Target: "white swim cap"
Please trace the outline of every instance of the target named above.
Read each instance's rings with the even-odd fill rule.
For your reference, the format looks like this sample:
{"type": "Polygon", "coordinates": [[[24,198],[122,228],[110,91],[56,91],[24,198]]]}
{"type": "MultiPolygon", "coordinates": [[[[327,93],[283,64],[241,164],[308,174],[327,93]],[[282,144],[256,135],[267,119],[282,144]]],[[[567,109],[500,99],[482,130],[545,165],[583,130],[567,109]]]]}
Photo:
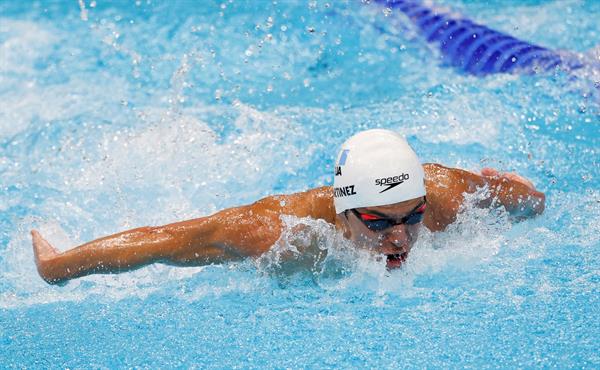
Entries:
{"type": "Polygon", "coordinates": [[[382,129],[373,129],[358,133],[347,140],[342,146],[338,155],[334,172],[334,203],[337,214],[341,213],[348,209],[388,205],[413,199],[424,196],[426,192],[424,182],[424,170],[415,153],[403,137],[391,131],[382,129]]]}

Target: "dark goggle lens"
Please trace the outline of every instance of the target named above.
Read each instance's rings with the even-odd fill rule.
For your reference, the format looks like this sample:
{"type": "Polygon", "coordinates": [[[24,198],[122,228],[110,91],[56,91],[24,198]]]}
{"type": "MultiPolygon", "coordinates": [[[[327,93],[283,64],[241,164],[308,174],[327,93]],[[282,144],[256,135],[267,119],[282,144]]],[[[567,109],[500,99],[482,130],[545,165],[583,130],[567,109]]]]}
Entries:
{"type": "Polygon", "coordinates": [[[408,225],[413,225],[419,223],[423,220],[424,212],[414,212],[405,218],[404,223],[408,225]]]}
{"type": "Polygon", "coordinates": [[[405,224],[408,225],[414,225],[422,222],[424,215],[425,204],[418,206],[417,210],[414,211],[410,214],[401,219],[399,222],[389,219],[366,220],[364,215],[353,209],[352,212],[364,223],[366,227],[373,231],[382,231],[397,225],[405,224]]]}
{"type": "Polygon", "coordinates": [[[369,229],[373,231],[381,231],[391,227],[395,225],[391,222],[392,221],[385,219],[381,219],[383,220],[362,220],[365,225],[369,229]]]}

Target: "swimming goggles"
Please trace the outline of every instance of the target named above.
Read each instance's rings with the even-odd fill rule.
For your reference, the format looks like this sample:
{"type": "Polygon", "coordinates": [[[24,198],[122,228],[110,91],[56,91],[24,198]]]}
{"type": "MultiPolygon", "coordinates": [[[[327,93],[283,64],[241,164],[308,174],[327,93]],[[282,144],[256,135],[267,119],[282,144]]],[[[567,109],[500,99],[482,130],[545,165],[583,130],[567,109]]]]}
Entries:
{"type": "Polygon", "coordinates": [[[390,218],[384,218],[369,214],[361,213],[354,209],[350,209],[351,212],[355,214],[368,229],[379,232],[398,225],[414,225],[422,221],[426,207],[426,198],[423,202],[416,206],[408,215],[403,217],[399,220],[395,220],[390,218]]]}

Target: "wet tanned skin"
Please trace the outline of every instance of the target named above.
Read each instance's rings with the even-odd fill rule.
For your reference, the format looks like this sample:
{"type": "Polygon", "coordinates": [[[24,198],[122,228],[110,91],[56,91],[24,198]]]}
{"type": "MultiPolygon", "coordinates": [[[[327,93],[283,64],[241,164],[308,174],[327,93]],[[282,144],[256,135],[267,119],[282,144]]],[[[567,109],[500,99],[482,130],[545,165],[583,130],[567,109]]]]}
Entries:
{"type": "MultiPolygon", "coordinates": [[[[334,214],[332,187],[321,187],[304,192],[288,195],[269,196],[250,205],[226,209],[210,216],[156,227],[142,227],[98,239],[61,253],[53,247],[36,231],[32,230],[32,239],[36,264],[41,277],[49,283],[57,283],[95,273],[116,273],[134,269],[156,262],[182,266],[210,264],[259,256],[270,249],[279,238],[282,228],[281,214],[322,219],[333,224],[349,238],[360,242],[371,241],[385,254],[407,253],[417,236],[404,224],[387,231],[386,235],[375,235],[356,219],[334,214]]],[[[425,164],[427,204],[422,225],[433,231],[442,231],[455,220],[465,193],[472,193],[479,187],[487,185],[490,190],[490,196],[479,203],[479,207],[502,206],[511,213],[523,218],[543,213],[545,200],[544,194],[537,191],[529,181],[513,174],[501,174],[491,169],[485,169],[479,174],[434,164],[425,164]]],[[[399,220],[417,205],[421,198],[388,206],[361,208],[361,212],[376,212],[399,220]]]]}

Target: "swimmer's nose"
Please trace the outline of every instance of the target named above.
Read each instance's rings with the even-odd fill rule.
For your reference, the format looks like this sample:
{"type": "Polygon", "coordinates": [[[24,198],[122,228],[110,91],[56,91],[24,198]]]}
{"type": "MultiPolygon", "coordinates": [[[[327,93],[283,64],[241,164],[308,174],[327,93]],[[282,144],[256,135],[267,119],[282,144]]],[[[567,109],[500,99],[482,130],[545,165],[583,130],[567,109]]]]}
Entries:
{"type": "Polygon", "coordinates": [[[409,248],[412,240],[411,236],[407,229],[407,225],[397,225],[390,229],[385,235],[383,241],[388,243],[392,245],[397,248],[405,249],[409,248]]]}

